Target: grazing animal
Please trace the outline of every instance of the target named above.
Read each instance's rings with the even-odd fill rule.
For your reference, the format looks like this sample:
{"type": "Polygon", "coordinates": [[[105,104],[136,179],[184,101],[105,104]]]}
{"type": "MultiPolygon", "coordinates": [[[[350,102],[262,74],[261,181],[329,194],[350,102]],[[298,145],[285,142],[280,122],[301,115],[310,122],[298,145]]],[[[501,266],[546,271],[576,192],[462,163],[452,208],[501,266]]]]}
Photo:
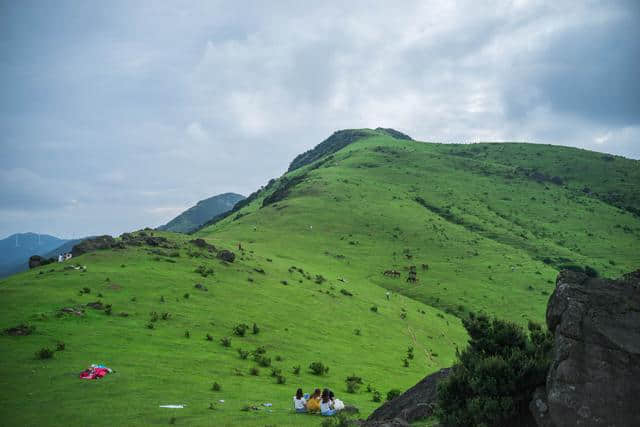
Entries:
{"type": "Polygon", "coordinates": [[[411,276],[407,277],[406,281],[410,283],[417,283],[418,281],[417,277],[415,276],[411,276]]]}

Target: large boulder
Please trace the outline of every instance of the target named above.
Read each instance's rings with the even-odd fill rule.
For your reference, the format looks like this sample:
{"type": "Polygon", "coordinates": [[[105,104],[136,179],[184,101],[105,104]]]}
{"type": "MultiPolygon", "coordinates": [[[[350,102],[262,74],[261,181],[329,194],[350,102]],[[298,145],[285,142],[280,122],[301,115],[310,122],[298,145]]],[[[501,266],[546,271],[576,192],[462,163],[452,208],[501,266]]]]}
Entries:
{"type": "Polygon", "coordinates": [[[76,245],[72,249],[72,253],[73,257],[97,250],[108,249],[116,246],[116,240],[112,236],[104,235],[93,238],[85,240],[76,245]]]}
{"type": "Polygon", "coordinates": [[[38,255],[34,255],[29,258],[28,264],[30,269],[43,265],[46,263],[44,258],[38,255]]]}
{"type": "Polygon", "coordinates": [[[385,403],[372,413],[363,425],[368,426],[395,425],[405,425],[397,423],[409,422],[430,416],[433,414],[436,405],[437,395],[437,386],[438,382],[447,377],[451,373],[451,368],[445,368],[426,377],[414,386],[401,395],[385,403]]]}
{"type": "Polygon", "coordinates": [[[568,426],[640,426],[640,405],[636,402],[640,392],[640,269],[617,280],[590,277],[580,272],[564,271],[558,276],[556,287],[547,307],[546,319],[549,330],[555,334],[553,360],[548,374],[546,388],[546,402],[541,395],[531,403],[538,408],[537,415],[548,412],[541,425],[568,426]]]}

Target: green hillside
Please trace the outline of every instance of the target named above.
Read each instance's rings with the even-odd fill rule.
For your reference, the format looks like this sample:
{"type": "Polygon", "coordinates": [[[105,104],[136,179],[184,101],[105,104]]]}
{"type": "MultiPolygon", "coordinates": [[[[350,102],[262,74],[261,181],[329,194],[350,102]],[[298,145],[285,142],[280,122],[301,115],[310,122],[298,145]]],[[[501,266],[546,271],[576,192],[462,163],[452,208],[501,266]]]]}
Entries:
{"type": "Polygon", "coordinates": [[[246,198],[241,195],[233,193],[225,193],[199,201],[196,205],[190,208],[173,219],[166,224],[158,227],[158,230],[182,233],[188,233],[193,231],[212,219],[227,212],[233,208],[236,203],[246,198]]]}
{"type": "Polygon", "coordinates": [[[297,388],[331,387],[347,404],[355,404],[365,417],[377,406],[367,385],[384,395],[393,388],[405,389],[435,370],[450,365],[467,338],[458,318],[479,309],[524,325],[529,319],[541,322],[558,269],[564,265],[614,277],[639,266],[640,219],[629,208],[637,207],[639,162],[570,148],[523,144],[446,145],[416,142],[382,129],[356,131],[362,135],[339,148],[332,147],[247,198],[234,212],[190,236],[147,230],[120,241],[114,249],[93,252],[70,260],[85,266],[87,271],[56,265],[18,274],[0,282],[1,329],[27,323],[37,327],[31,336],[0,336],[0,410],[7,425],[145,425],[174,423],[180,425],[320,425],[319,416],[291,414],[291,397],[297,388]],[[101,381],[81,381],[76,374],[91,363],[104,363],[118,371],[101,381]],[[78,307],[97,301],[112,305],[111,314],[84,306],[85,315],[57,314],[62,307],[78,307]],[[49,360],[37,360],[33,354],[42,347],[54,348],[59,340],[66,346],[49,360]],[[346,391],[345,378],[350,375],[362,376],[363,384],[354,395],[346,391]],[[307,367],[316,360],[327,364],[330,372],[318,378],[307,367]],[[238,350],[251,351],[263,345],[267,355],[241,358],[238,350]],[[236,253],[234,263],[219,260],[222,248],[236,253]],[[244,338],[233,334],[233,328],[242,322],[249,326],[244,338]],[[279,385],[265,358],[286,378],[279,385]],[[188,404],[183,410],[157,408],[162,404],[188,404]],[[414,347],[414,359],[407,358],[408,347],[414,347]],[[259,326],[259,334],[252,334],[253,322],[259,326]],[[229,336],[230,348],[219,342],[229,336]],[[258,365],[258,377],[249,372],[258,365]],[[215,381],[222,389],[210,390],[215,381]]]}

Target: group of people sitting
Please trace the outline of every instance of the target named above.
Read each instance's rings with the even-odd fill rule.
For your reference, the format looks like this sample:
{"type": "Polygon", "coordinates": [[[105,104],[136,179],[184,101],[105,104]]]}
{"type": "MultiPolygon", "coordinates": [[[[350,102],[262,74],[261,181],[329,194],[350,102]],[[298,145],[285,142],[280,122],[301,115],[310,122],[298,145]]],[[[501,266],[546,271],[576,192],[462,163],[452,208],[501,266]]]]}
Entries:
{"type": "Polygon", "coordinates": [[[332,416],[337,412],[345,408],[344,403],[339,399],[335,398],[334,393],[330,390],[326,388],[322,391],[317,387],[312,395],[304,394],[301,388],[297,388],[296,394],[293,398],[294,407],[296,412],[301,413],[320,413],[324,416],[332,416]]]}

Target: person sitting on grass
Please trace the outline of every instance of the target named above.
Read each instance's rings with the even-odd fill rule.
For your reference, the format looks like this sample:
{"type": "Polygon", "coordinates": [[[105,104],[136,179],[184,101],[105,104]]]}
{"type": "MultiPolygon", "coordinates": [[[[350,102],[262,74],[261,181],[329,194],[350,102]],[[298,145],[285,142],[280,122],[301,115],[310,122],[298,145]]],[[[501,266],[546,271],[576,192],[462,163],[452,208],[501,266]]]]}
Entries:
{"type": "Polygon", "coordinates": [[[306,408],[308,412],[319,412],[321,408],[320,407],[320,399],[321,393],[320,389],[317,388],[307,401],[306,408]]]}
{"type": "Polygon", "coordinates": [[[331,416],[335,414],[336,412],[333,408],[332,402],[330,398],[330,392],[329,390],[325,388],[322,393],[321,401],[320,406],[321,411],[321,415],[326,416],[331,416]]]}
{"type": "Polygon", "coordinates": [[[339,411],[344,409],[346,407],[345,406],[342,400],[335,398],[333,391],[329,392],[330,399],[332,403],[332,406],[335,411],[339,411]]]}
{"type": "Polygon", "coordinates": [[[306,405],[307,402],[304,396],[301,388],[297,388],[296,394],[293,398],[294,408],[296,412],[301,413],[307,412],[306,405]]]}

